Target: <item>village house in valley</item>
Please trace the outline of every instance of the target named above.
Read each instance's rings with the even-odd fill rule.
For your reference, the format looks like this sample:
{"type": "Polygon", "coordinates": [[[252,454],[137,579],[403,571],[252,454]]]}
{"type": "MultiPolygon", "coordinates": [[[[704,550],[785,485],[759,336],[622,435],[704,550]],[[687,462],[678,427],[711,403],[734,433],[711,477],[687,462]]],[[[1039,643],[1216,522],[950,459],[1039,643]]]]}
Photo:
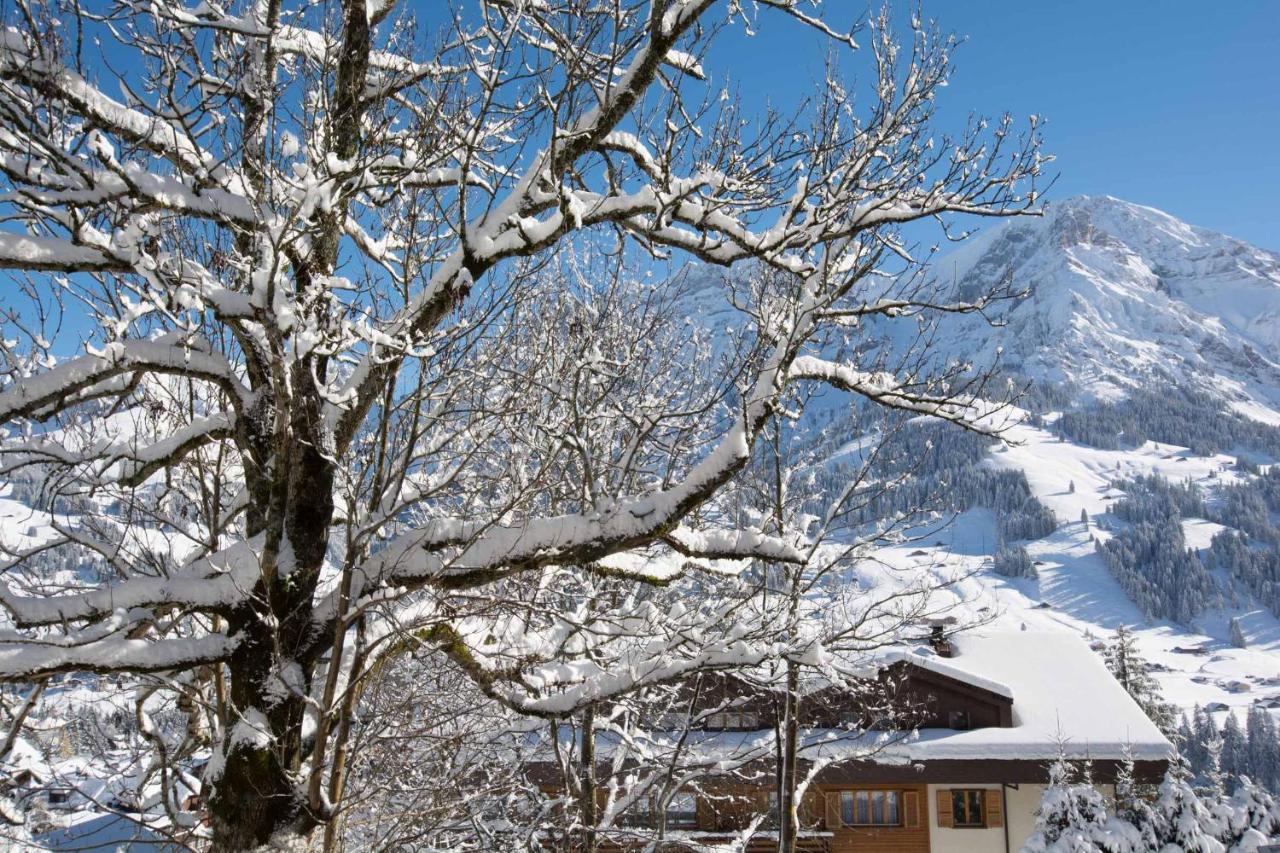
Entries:
{"type": "MultiPolygon", "coordinates": [[[[876,680],[897,706],[913,709],[898,717],[913,723],[888,725],[845,691],[808,687],[800,707],[800,775],[812,778],[801,802],[799,849],[807,853],[960,851],[967,853],[1017,851],[1032,832],[1051,762],[1061,754],[1090,762],[1094,782],[1107,795],[1127,754],[1139,781],[1158,782],[1167,768],[1172,746],[1106,669],[1099,655],[1074,634],[1024,632],[963,634],[881,652],[875,659],[876,680]]],[[[725,777],[702,773],[686,787],[644,797],[629,805],[600,840],[601,851],[628,850],[627,828],[651,833],[660,826],[666,850],[696,849],[741,839],[754,817],[777,811],[778,697],[738,676],[721,676],[697,697],[681,745],[711,766],[722,755],[725,777]]],[[[777,850],[776,820],[758,820],[746,850],[755,853],[777,850]]],[[[610,798],[618,799],[618,763],[613,763],[610,790],[602,780],[596,796],[603,813],[610,798]]],[[[602,768],[613,759],[609,736],[596,737],[595,755],[602,768]]]]}

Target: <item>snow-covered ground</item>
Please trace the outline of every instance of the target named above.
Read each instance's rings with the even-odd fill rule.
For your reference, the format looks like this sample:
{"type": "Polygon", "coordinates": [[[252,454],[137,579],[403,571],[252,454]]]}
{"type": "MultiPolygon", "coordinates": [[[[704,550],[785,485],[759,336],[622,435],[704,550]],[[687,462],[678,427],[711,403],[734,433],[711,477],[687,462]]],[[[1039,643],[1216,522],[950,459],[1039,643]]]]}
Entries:
{"type": "MultiPolygon", "coordinates": [[[[1245,601],[1240,608],[1207,610],[1190,626],[1148,621],[1118,584],[1096,552],[1093,537],[1107,538],[1108,508],[1121,493],[1110,485],[1117,479],[1153,473],[1177,482],[1189,479],[1208,490],[1235,480],[1233,456],[1196,457],[1182,448],[1152,442],[1132,451],[1099,450],[1061,441],[1044,430],[1022,424],[1009,431],[1010,444],[993,452],[989,464],[1023,470],[1036,497],[1053,510],[1060,524],[1050,537],[1025,543],[1039,575],[1038,579],[1003,578],[988,568],[997,537],[994,517],[986,509],[967,512],[929,538],[923,554],[919,543],[885,549],[878,555],[891,565],[903,569],[931,567],[939,576],[977,574],[960,582],[957,590],[971,616],[993,619],[995,627],[1066,631],[1106,639],[1121,625],[1133,629],[1142,653],[1161,670],[1156,673],[1167,699],[1185,710],[1196,704],[1235,708],[1240,717],[1252,702],[1275,699],[1280,713],[1280,621],[1264,608],[1245,601]],[[1229,620],[1238,615],[1249,647],[1236,649],[1229,641],[1229,620]],[[1080,520],[1082,509],[1090,516],[1088,526],[1080,520]]],[[[1203,519],[1186,519],[1183,524],[1189,548],[1204,548],[1221,526],[1203,519]]]]}

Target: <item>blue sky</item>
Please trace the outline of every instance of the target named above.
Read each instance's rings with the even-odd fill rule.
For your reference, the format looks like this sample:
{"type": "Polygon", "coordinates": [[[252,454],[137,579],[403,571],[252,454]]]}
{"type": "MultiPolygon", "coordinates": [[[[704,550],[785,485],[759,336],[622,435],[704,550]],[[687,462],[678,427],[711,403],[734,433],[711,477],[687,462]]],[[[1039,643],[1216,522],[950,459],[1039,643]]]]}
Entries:
{"type": "MultiPolygon", "coordinates": [[[[940,103],[939,117],[947,127],[959,129],[970,110],[994,116],[1007,110],[1020,117],[1034,112],[1047,118],[1046,148],[1058,158],[1053,167],[1060,175],[1049,200],[1080,194],[1107,194],[1160,208],[1188,222],[1213,228],[1270,249],[1280,250],[1280,2],[1265,0],[1210,3],[1181,0],[1054,2],[1015,2],[1011,0],[927,0],[924,13],[968,40],[955,54],[956,72],[940,103]]],[[[717,77],[729,69],[744,93],[766,93],[784,102],[811,87],[824,55],[818,41],[798,27],[784,24],[747,40],[739,29],[724,33],[706,68],[717,77]]],[[[851,19],[869,7],[853,0],[825,0],[828,20],[851,19]]],[[[865,70],[865,57],[852,57],[849,71],[865,70]]],[[[895,3],[895,13],[905,13],[909,4],[895,3]]],[[[777,25],[776,14],[761,19],[777,25]]]]}

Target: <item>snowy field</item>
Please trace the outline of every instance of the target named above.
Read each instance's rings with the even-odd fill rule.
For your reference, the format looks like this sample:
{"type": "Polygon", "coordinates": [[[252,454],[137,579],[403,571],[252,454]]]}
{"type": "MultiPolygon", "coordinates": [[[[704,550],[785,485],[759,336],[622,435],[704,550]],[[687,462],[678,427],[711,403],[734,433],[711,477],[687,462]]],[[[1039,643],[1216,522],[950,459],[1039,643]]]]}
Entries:
{"type": "MultiPolygon", "coordinates": [[[[879,555],[889,564],[906,570],[928,568],[942,576],[978,573],[960,582],[958,590],[972,616],[993,620],[995,628],[1062,631],[1105,639],[1120,625],[1133,629],[1142,653],[1153,665],[1167,699],[1183,710],[1198,704],[1219,709],[1234,708],[1240,718],[1252,703],[1273,701],[1280,711],[1280,622],[1266,609],[1244,600],[1239,608],[1206,610],[1191,627],[1147,619],[1120,587],[1095,550],[1093,537],[1108,538],[1109,505],[1124,494],[1110,485],[1116,479],[1154,473],[1176,483],[1190,479],[1210,494],[1216,485],[1234,481],[1232,456],[1197,457],[1179,447],[1151,442],[1134,451],[1099,450],[1062,441],[1044,430],[1021,424],[1009,433],[1010,444],[993,452],[989,464],[1023,470],[1037,498],[1053,510],[1060,524],[1051,536],[1025,544],[1039,575],[1038,579],[1003,578],[990,570],[990,558],[998,538],[994,516],[986,510],[972,510],[929,537],[927,547],[919,543],[886,549],[879,555]],[[1229,641],[1228,625],[1232,616],[1239,616],[1249,647],[1236,649],[1229,641]],[[1082,510],[1089,515],[1088,526],[1080,520],[1082,510]]],[[[1204,548],[1222,526],[1203,519],[1185,519],[1184,528],[1189,548],[1204,548]]]]}

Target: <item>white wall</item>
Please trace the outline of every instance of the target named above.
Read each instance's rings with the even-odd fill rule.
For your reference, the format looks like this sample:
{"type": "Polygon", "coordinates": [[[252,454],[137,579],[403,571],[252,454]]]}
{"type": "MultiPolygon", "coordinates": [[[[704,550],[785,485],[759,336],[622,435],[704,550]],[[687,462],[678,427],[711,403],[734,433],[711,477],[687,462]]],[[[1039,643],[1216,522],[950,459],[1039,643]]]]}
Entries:
{"type": "MultiPolygon", "coordinates": [[[[939,789],[962,787],[972,789],[982,788],[999,791],[1000,785],[965,784],[961,785],[928,785],[930,841],[930,851],[947,851],[947,853],[1005,853],[1005,837],[1003,828],[944,828],[938,826],[937,803],[937,793],[939,789]]],[[[1017,851],[1017,844],[1012,844],[1010,849],[1017,851]]],[[[1012,811],[1013,802],[1008,804],[1012,811]]]]}
{"type": "Polygon", "coordinates": [[[1022,783],[1016,788],[1006,788],[1007,821],[1009,830],[1010,851],[1018,851],[1034,830],[1036,821],[1035,811],[1039,807],[1046,785],[1022,783]]]}
{"type": "MultiPolygon", "coordinates": [[[[930,840],[931,850],[961,853],[1005,853],[1005,828],[942,828],[937,825],[937,789],[959,787],[989,789],[999,791],[1000,785],[928,785],[930,840]]],[[[1008,851],[1016,853],[1034,830],[1036,821],[1035,813],[1041,801],[1046,785],[1022,783],[1016,787],[1005,787],[1005,824],[1008,830],[1008,851]]],[[[1110,800],[1114,797],[1114,787],[1110,785],[1098,785],[1099,790],[1110,800]]]]}

